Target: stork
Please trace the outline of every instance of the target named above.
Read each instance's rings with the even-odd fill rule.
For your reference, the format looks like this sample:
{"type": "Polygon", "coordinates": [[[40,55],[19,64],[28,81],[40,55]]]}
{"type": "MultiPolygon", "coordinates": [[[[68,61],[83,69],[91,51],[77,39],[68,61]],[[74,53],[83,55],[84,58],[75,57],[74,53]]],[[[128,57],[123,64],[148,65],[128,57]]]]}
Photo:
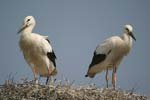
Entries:
{"type": "Polygon", "coordinates": [[[114,90],[116,87],[116,80],[117,80],[116,76],[116,72],[119,66],[119,65],[124,57],[125,56],[129,53],[132,47],[132,40],[133,38],[136,42],[136,39],[133,34],[133,29],[131,25],[125,25],[123,31],[123,35],[121,36],[113,36],[105,40],[100,44],[97,46],[93,56],[91,64],[90,63],[89,68],[85,77],[88,77],[93,78],[96,74],[101,72],[105,70],[106,72],[106,76],[105,76],[107,87],[108,89],[108,81],[109,79],[108,70],[113,70],[112,73],[112,83],[114,90]]]}
{"type": "Polygon", "coordinates": [[[57,74],[56,63],[55,61],[56,57],[56,56],[53,49],[52,48],[51,43],[48,38],[48,36],[43,36],[39,34],[35,33],[32,33],[32,31],[36,23],[34,17],[32,16],[26,16],[24,20],[21,29],[17,32],[20,33],[21,33],[19,43],[20,48],[23,54],[24,58],[30,67],[31,67],[34,78],[34,79],[37,83],[37,76],[38,74],[43,77],[47,77],[46,83],[47,85],[50,77],[51,76],[53,76],[57,74]]]}

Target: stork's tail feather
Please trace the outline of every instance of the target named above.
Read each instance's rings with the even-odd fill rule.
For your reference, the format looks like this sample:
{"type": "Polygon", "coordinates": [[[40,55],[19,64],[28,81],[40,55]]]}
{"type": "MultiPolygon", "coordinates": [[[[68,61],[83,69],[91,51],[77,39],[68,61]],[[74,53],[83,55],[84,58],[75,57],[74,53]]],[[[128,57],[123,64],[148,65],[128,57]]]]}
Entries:
{"type": "Polygon", "coordinates": [[[88,77],[87,73],[85,76],[86,77],[88,77]]]}
{"type": "Polygon", "coordinates": [[[84,76],[87,77],[94,78],[95,77],[95,73],[88,73],[84,76]]]}
{"type": "Polygon", "coordinates": [[[51,75],[54,76],[58,73],[58,72],[56,68],[52,71],[51,75]]]}

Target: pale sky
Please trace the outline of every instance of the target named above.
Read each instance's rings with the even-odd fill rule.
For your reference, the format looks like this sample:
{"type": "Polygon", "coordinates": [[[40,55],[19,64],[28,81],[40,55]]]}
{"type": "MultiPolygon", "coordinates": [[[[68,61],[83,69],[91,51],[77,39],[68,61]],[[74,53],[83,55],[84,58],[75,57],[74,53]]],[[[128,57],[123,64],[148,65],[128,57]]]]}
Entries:
{"type": "MultiPolygon", "coordinates": [[[[133,32],[137,40],[136,42],[133,42],[133,47],[129,55],[125,57],[125,58],[120,65],[117,74],[118,78],[117,83],[118,87],[125,90],[131,90],[133,87],[137,93],[150,95],[150,86],[149,88],[150,80],[150,44],[149,46],[150,40],[149,41],[150,34],[150,0],[5,0],[1,0],[0,3],[0,43],[1,50],[0,55],[0,84],[4,83],[10,73],[14,76],[15,80],[19,80],[22,78],[28,77],[29,79],[33,78],[31,69],[27,65],[19,48],[18,43],[20,37],[16,34],[21,25],[23,20],[26,16],[30,15],[34,16],[36,21],[36,25],[34,31],[35,33],[39,33],[43,35],[48,35],[52,43],[55,52],[57,57],[57,64],[58,74],[56,77],[57,80],[62,80],[62,76],[72,81],[74,80],[76,85],[82,85],[90,83],[95,83],[99,87],[105,87],[105,72],[96,75],[94,79],[85,78],[84,76],[87,71],[92,59],[93,53],[97,45],[107,38],[113,35],[122,35],[123,26],[126,24],[131,24],[133,27],[133,32]]],[[[109,73],[111,74],[111,70],[109,73]]]]}

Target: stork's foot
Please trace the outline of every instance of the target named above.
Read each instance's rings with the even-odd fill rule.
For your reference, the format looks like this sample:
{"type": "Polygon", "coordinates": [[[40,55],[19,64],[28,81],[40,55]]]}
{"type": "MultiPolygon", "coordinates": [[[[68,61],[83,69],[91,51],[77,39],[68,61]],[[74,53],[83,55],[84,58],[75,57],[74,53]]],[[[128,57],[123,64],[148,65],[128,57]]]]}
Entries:
{"type": "Polygon", "coordinates": [[[55,83],[56,79],[55,80],[52,76],[48,76],[50,77],[47,77],[46,81],[46,85],[50,85],[49,84],[53,85],[55,83]]]}
{"type": "Polygon", "coordinates": [[[39,84],[38,79],[34,79],[29,82],[34,85],[35,84],[39,84]]]}
{"type": "Polygon", "coordinates": [[[37,78],[35,81],[35,84],[38,84],[39,83],[37,78]]]}

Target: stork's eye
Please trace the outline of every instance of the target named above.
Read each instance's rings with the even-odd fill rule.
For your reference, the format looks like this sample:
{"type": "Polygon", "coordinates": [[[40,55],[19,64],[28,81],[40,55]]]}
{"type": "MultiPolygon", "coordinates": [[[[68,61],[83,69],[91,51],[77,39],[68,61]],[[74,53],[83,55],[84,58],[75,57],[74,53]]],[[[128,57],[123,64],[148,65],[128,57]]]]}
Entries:
{"type": "Polygon", "coordinates": [[[27,22],[31,20],[29,19],[27,19],[27,22]]]}
{"type": "Polygon", "coordinates": [[[130,30],[128,28],[124,28],[128,31],[130,30]]]}

